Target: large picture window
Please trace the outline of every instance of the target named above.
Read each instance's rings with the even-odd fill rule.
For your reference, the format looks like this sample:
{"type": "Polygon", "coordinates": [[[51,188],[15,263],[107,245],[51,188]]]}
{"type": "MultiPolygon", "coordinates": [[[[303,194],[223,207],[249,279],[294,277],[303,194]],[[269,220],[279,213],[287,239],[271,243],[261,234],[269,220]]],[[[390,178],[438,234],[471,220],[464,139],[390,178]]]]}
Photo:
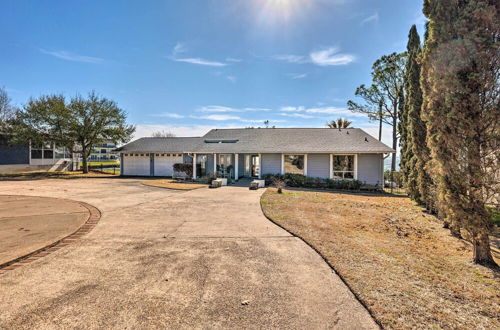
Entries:
{"type": "Polygon", "coordinates": [[[286,174],[300,174],[304,175],[304,155],[284,155],[284,169],[286,174]]]}
{"type": "Polygon", "coordinates": [[[333,179],[354,179],[354,155],[333,155],[333,179]]]}

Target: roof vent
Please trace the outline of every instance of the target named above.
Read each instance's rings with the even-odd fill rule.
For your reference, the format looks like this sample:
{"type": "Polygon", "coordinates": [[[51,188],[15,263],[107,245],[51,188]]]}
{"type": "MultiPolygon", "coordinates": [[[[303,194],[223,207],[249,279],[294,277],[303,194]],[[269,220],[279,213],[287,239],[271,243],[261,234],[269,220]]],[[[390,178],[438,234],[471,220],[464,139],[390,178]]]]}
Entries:
{"type": "Polygon", "coordinates": [[[365,138],[365,142],[369,142],[366,136],[365,138]]]}
{"type": "Polygon", "coordinates": [[[205,143],[235,143],[239,141],[239,140],[235,139],[237,140],[204,140],[205,143]]]}

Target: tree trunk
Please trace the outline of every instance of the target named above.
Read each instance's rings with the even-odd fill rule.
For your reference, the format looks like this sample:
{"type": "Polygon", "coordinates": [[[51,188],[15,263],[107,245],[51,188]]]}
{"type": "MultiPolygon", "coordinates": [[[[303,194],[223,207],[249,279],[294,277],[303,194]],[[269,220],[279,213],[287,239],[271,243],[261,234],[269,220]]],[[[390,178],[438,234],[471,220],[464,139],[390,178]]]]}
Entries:
{"type": "Polygon", "coordinates": [[[378,140],[381,141],[382,137],[382,123],[383,125],[382,118],[382,114],[380,114],[379,119],[379,133],[378,140]]]}
{"type": "Polygon", "coordinates": [[[492,266],[497,266],[497,265],[493,258],[491,253],[490,246],[489,233],[484,230],[474,234],[472,238],[473,242],[473,259],[475,263],[483,265],[492,266]]]}
{"type": "MultiPolygon", "coordinates": [[[[393,130],[392,135],[393,141],[392,148],[396,151],[397,149],[397,117],[393,117],[393,130]]],[[[396,152],[394,153],[392,154],[391,171],[395,171],[396,169],[396,152]]]]}
{"type": "Polygon", "coordinates": [[[83,172],[84,174],[88,173],[88,169],[87,154],[87,148],[84,146],[82,146],[82,162],[83,172]]]}

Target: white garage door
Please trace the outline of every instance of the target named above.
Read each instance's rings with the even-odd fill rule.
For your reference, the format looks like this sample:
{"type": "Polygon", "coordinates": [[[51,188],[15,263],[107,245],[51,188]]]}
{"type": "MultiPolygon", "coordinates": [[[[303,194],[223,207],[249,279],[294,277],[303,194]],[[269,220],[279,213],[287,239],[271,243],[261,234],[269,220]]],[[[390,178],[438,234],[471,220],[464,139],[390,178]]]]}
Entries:
{"type": "Polygon", "coordinates": [[[123,169],[124,175],[139,176],[150,176],[150,158],[149,154],[124,154],[123,161],[123,169]]]}
{"type": "Polygon", "coordinates": [[[182,163],[183,159],[182,154],[155,154],[154,173],[155,176],[173,176],[173,165],[177,163],[182,163]]]}

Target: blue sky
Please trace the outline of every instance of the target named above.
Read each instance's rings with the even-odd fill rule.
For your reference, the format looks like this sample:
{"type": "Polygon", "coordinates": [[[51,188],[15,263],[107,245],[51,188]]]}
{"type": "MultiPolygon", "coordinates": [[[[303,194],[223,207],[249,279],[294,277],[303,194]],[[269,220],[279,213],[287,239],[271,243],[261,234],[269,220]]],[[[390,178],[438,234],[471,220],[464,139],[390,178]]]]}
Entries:
{"type": "MultiPolygon", "coordinates": [[[[265,120],[278,127],[324,127],[327,121],[339,117],[351,118],[354,127],[361,127],[376,136],[376,123],[370,123],[364,116],[350,113],[346,108],[346,101],[352,98],[356,87],[362,83],[370,83],[371,64],[381,55],[405,49],[408,31],[414,22],[423,31],[422,0],[172,0],[124,1],[80,0],[67,1],[3,0],[0,15],[0,30],[2,37],[0,56],[0,86],[5,87],[16,105],[22,105],[30,97],[50,93],[63,93],[69,97],[78,93],[85,94],[92,90],[116,101],[128,114],[128,122],[137,125],[136,137],[145,136],[156,130],[172,131],[180,136],[201,135],[211,128],[258,126],[265,120]]],[[[385,127],[384,141],[390,144],[390,127],[385,127]]]]}

